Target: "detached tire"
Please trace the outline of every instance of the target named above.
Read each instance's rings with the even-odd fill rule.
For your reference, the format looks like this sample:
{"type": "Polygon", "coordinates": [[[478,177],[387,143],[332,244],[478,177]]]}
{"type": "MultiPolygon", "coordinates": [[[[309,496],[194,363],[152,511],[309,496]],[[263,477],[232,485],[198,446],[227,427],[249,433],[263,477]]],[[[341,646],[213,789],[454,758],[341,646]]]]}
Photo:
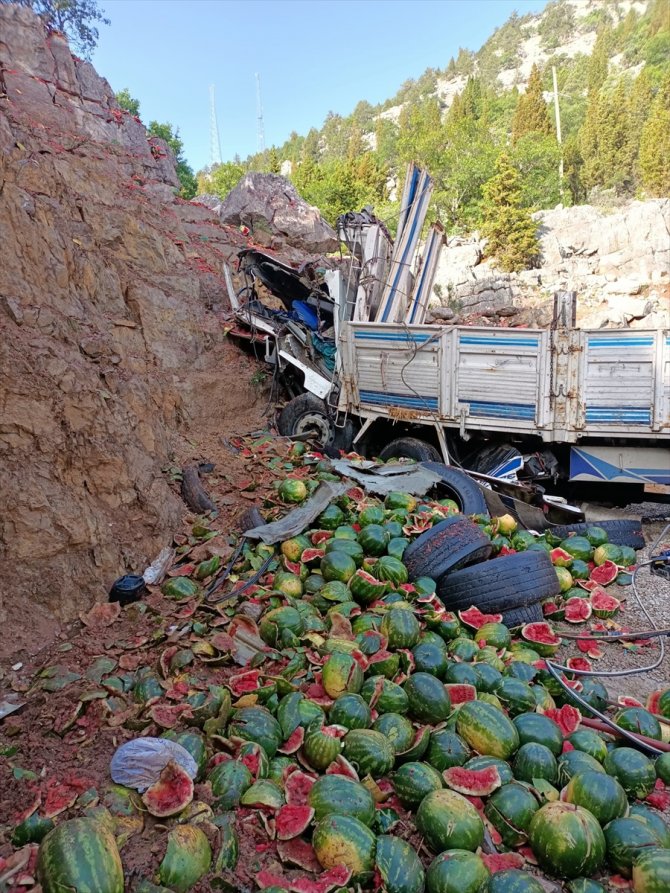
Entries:
{"type": "Polygon", "coordinates": [[[547,529],[554,535],[566,539],[570,534],[581,535],[590,527],[599,527],[606,531],[610,543],[620,546],[627,546],[637,550],[644,548],[645,542],[641,521],[634,519],[625,519],[621,520],[606,520],[599,522],[551,526],[547,529]]]}
{"type": "Polygon", "coordinates": [[[395,439],[385,447],[379,454],[379,458],[385,461],[394,458],[407,458],[416,460],[418,462],[439,462],[441,458],[440,454],[435,447],[417,438],[408,437],[395,439]]]}
{"type": "Polygon", "coordinates": [[[464,472],[457,468],[446,465],[441,462],[423,461],[424,467],[440,475],[441,483],[437,486],[447,491],[448,497],[454,499],[459,506],[460,510],[464,515],[489,514],[485,497],[479,485],[464,472]]]}
{"type": "Polygon", "coordinates": [[[488,558],[492,549],[490,540],[476,525],[463,515],[454,515],[439,523],[422,534],[407,547],[403,555],[403,563],[407,566],[410,581],[426,575],[438,582],[448,572],[488,558]]]}
{"type": "Polygon", "coordinates": [[[544,616],[540,601],[532,604],[517,608],[511,610],[503,613],[503,623],[511,629],[519,627],[529,623],[540,622],[544,620],[544,616]]]}
{"type": "Polygon", "coordinates": [[[277,426],[280,434],[289,437],[295,437],[301,435],[311,435],[313,439],[325,448],[335,451],[335,456],[339,450],[348,452],[351,448],[355,434],[355,429],[352,421],[348,418],[343,428],[336,427],[333,420],[328,413],[326,403],[311,393],[307,392],[293,399],[282,408],[277,420],[277,426]]]}
{"type": "Polygon", "coordinates": [[[560,591],[558,578],[547,552],[527,551],[497,558],[447,574],[438,583],[437,594],[447,609],[454,611],[466,609],[475,604],[484,613],[505,613],[558,595],[560,591]]]}

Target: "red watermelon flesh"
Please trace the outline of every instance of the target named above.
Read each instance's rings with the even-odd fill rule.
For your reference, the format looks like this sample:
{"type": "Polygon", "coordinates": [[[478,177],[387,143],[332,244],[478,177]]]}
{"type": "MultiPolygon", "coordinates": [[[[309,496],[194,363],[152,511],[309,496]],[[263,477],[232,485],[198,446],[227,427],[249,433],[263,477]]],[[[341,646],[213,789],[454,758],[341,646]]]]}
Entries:
{"type": "Polygon", "coordinates": [[[452,706],[456,706],[465,702],[475,700],[477,696],[477,691],[474,685],[466,684],[451,683],[445,685],[449,695],[452,706]]]}
{"type": "Polygon", "coordinates": [[[599,586],[600,584],[593,580],[578,580],[577,582],[580,587],[590,592],[599,586]]]}
{"type": "Polygon", "coordinates": [[[287,804],[280,809],[276,816],[276,831],[278,840],[287,840],[301,835],[307,828],[314,817],[315,811],[313,808],[307,805],[297,805],[287,804]]]}
{"type": "Polygon", "coordinates": [[[566,551],[560,548],[554,548],[549,554],[553,565],[561,567],[569,567],[573,560],[573,556],[566,551]]]}
{"type": "Polygon", "coordinates": [[[313,873],[317,873],[321,872],[321,867],[317,859],[311,843],[301,838],[297,837],[289,840],[279,840],[277,846],[277,852],[282,863],[287,863],[298,867],[313,873]]]}
{"type": "Polygon", "coordinates": [[[608,618],[613,616],[617,613],[621,606],[620,601],[606,592],[603,588],[599,587],[592,591],[590,600],[593,611],[596,616],[600,618],[608,618]]]}
{"type": "Polygon", "coordinates": [[[480,857],[485,864],[491,874],[501,871],[511,869],[521,869],[525,866],[526,861],[521,853],[513,852],[500,854],[496,853],[485,854],[481,852],[480,857]]]}
{"type": "Polygon", "coordinates": [[[193,800],[194,786],[193,781],[185,769],[174,761],[170,761],[162,770],[157,781],[146,790],[142,797],[143,802],[151,814],[157,817],[165,817],[174,815],[182,811],[193,800]]]}
{"type": "Polygon", "coordinates": [[[582,716],[579,710],[571,705],[564,705],[560,708],[551,708],[543,711],[545,715],[554,720],[559,726],[566,737],[576,731],[581,722],[582,716]]]}
{"type": "Polygon", "coordinates": [[[326,774],[341,775],[358,782],[360,780],[357,772],[351,763],[344,757],[340,754],[326,769],[326,774]]]}
{"type": "Polygon", "coordinates": [[[532,643],[533,642],[546,645],[557,646],[561,644],[561,639],[547,622],[536,622],[527,624],[522,628],[522,634],[523,638],[532,643]]]}
{"type": "Polygon", "coordinates": [[[289,888],[292,893],[327,893],[336,888],[346,887],[351,878],[352,874],[351,870],[342,865],[338,865],[322,873],[317,880],[305,876],[294,878],[289,882],[289,888]]]}
{"type": "Polygon", "coordinates": [[[570,670],[590,671],[592,668],[592,664],[587,658],[577,657],[572,657],[567,660],[566,665],[570,670]]]}
{"type": "Polygon", "coordinates": [[[595,583],[599,586],[606,586],[615,581],[619,573],[619,569],[615,563],[608,560],[601,565],[594,568],[590,574],[590,581],[595,583]]]}
{"type": "Polygon", "coordinates": [[[644,705],[640,701],[635,698],[630,696],[620,695],[617,699],[617,701],[621,706],[626,707],[643,707],[644,705]]]}
{"type": "Polygon", "coordinates": [[[312,787],[316,780],[314,776],[309,775],[301,770],[298,770],[291,773],[286,780],[285,785],[285,793],[287,804],[302,806],[306,806],[308,801],[308,795],[312,787]]]}
{"type": "Polygon", "coordinates": [[[301,556],[301,561],[304,563],[308,563],[317,559],[323,558],[326,554],[324,549],[314,548],[310,549],[305,549],[301,556]]]}
{"type": "Polygon", "coordinates": [[[333,535],[332,531],[320,530],[313,533],[311,539],[314,546],[318,546],[319,543],[325,542],[331,539],[333,535]]]}
{"type": "Polygon", "coordinates": [[[280,753],[288,755],[297,752],[303,744],[305,735],[305,730],[303,726],[298,726],[283,745],[277,749],[280,753]]]}
{"type": "Polygon", "coordinates": [[[449,787],[459,793],[474,797],[488,796],[501,785],[501,780],[497,766],[491,766],[477,770],[469,770],[459,766],[453,766],[443,772],[443,778],[449,787]]]}
{"type": "Polygon", "coordinates": [[[465,624],[475,629],[481,628],[484,624],[493,623],[501,623],[503,618],[502,614],[483,614],[477,607],[473,605],[465,611],[458,611],[459,619],[465,624]]]}
{"type": "Polygon", "coordinates": [[[592,611],[592,605],[586,598],[573,597],[568,600],[565,605],[565,613],[564,618],[566,622],[575,623],[583,623],[591,617],[592,611]]]}

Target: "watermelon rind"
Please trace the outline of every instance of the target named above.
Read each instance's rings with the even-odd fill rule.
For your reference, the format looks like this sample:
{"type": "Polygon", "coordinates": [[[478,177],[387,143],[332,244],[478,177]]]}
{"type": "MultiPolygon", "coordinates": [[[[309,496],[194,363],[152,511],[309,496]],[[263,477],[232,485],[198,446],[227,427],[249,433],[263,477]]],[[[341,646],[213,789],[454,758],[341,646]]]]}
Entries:
{"type": "Polygon", "coordinates": [[[483,842],[484,834],[484,826],[482,820],[474,806],[462,795],[446,789],[442,789],[428,793],[419,806],[416,815],[417,830],[422,834],[429,848],[437,854],[449,849],[462,849],[474,852],[483,842]]]}
{"type": "Polygon", "coordinates": [[[374,859],[376,847],[376,838],[372,831],[355,817],[332,814],[326,816],[316,824],[312,839],[312,844],[317,858],[322,867],[327,870],[342,865],[352,871],[352,881],[363,878],[374,869],[374,859]]]}
{"type": "Polygon", "coordinates": [[[423,867],[416,851],[410,844],[401,838],[389,835],[380,835],[376,842],[375,865],[383,884],[383,888],[386,893],[424,893],[425,875],[423,867]]]}
{"type": "Polygon", "coordinates": [[[541,868],[558,877],[573,878],[584,875],[593,875],[600,869],[605,859],[606,846],[603,832],[596,818],[589,812],[581,807],[555,800],[546,804],[540,808],[531,821],[529,831],[529,839],[534,854],[541,868]]]}
{"type": "Polygon", "coordinates": [[[415,810],[427,794],[433,791],[443,789],[443,778],[434,767],[424,762],[407,762],[400,766],[392,776],[391,780],[395,791],[402,805],[407,809],[415,810]]]}
{"type": "Polygon", "coordinates": [[[326,816],[331,814],[352,816],[367,826],[371,826],[375,817],[375,803],[370,793],[365,786],[341,775],[333,774],[323,776],[316,781],[310,790],[307,799],[309,804],[315,811],[315,821],[319,821],[326,816]]]}
{"type": "Polygon", "coordinates": [[[633,888],[636,893],[666,893],[670,888],[670,850],[662,848],[650,848],[637,855],[634,861],[632,872],[633,888]]]}
{"type": "Polygon", "coordinates": [[[459,709],[456,724],[456,731],[465,742],[479,754],[493,756],[507,760],[515,753],[519,746],[519,734],[510,719],[500,710],[489,704],[478,700],[464,703],[459,709]]]}
{"type": "Polygon", "coordinates": [[[159,877],[161,883],[177,893],[187,893],[209,869],[212,861],[212,853],[208,839],[202,830],[190,824],[184,824],[173,828],[168,834],[168,840],[165,854],[159,868],[159,877]]]}
{"type": "Polygon", "coordinates": [[[485,815],[488,820],[496,829],[500,835],[504,844],[509,847],[516,847],[526,842],[528,838],[528,830],[533,817],[540,807],[539,799],[524,785],[517,782],[502,785],[488,800],[485,807],[485,815]]]}
{"type": "Polygon", "coordinates": [[[626,877],[631,877],[634,860],[646,849],[658,847],[662,844],[656,833],[651,826],[635,819],[622,817],[611,822],[604,828],[604,834],[607,847],[607,857],[609,865],[616,873],[626,877]]]}
{"type": "Polygon", "coordinates": [[[106,826],[94,819],[76,818],[61,823],[44,837],[39,848],[36,870],[43,893],[61,893],[65,890],[73,889],[80,893],[124,893],[123,867],[114,835],[106,826]]]}
{"type": "Polygon", "coordinates": [[[430,865],[426,874],[426,884],[428,893],[481,893],[490,875],[481,857],[469,851],[455,848],[439,854],[430,865]]]}
{"type": "Polygon", "coordinates": [[[653,762],[638,751],[627,747],[619,747],[609,752],[603,763],[604,770],[610,775],[616,777],[628,795],[641,799],[645,799],[654,788],[656,780],[656,775],[653,762]]]}
{"type": "Polygon", "coordinates": [[[563,797],[566,802],[581,806],[591,812],[603,826],[616,819],[626,815],[628,808],[628,801],[626,793],[617,780],[610,776],[594,771],[579,772],[572,777],[564,791],[563,797]]]}

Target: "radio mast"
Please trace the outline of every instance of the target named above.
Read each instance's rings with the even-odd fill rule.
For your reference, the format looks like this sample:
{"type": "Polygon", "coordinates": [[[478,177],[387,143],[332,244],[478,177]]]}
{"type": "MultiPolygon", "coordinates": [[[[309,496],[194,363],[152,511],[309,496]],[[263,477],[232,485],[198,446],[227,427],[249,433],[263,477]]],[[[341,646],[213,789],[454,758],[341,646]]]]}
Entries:
{"type": "Polygon", "coordinates": [[[265,149],[265,137],[263,117],[263,111],[261,93],[261,84],[260,75],[257,71],[255,75],[256,80],[257,108],[257,151],[262,153],[265,149]]]}
{"type": "Polygon", "coordinates": [[[212,166],[221,164],[222,160],[221,155],[221,146],[217,120],[215,100],[215,85],[211,84],[209,88],[210,98],[210,163],[212,166]]]}

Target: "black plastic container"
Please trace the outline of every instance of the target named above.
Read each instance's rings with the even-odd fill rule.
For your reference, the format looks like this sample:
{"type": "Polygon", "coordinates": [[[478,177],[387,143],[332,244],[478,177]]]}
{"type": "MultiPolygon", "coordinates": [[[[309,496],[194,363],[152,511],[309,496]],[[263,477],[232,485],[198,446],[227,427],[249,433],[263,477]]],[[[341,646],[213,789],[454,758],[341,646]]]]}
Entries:
{"type": "Polygon", "coordinates": [[[109,593],[109,602],[119,602],[123,606],[140,600],[146,593],[146,585],[142,576],[136,575],[124,575],[115,581],[109,593]]]}

